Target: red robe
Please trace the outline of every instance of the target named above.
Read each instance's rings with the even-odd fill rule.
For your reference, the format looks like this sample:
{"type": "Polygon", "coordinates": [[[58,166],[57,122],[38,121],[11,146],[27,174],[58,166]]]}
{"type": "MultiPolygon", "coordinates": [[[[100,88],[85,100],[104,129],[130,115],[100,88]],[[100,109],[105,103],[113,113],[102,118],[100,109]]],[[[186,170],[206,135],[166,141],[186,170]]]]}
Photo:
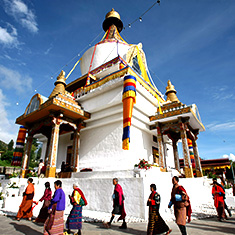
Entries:
{"type": "Polygon", "coordinates": [[[124,219],[126,215],[124,204],[124,199],[123,201],[124,196],[122,188],[119,184],[116,184],[115,187],[114,191],[116,191],[118,193],[119,197],[119,203],[120,207],[122,204],[122,208],[121,215],[118,219],[118,221],[124,219]]]}
{"type": "Polygon", "coordinates": [[[218,208],[220,204],[221,205],[224,205],[224,199],[223,195],[225,194],[224,190],[218,185],[214,186],[213,185],[212,192],[212,193],[214,197],[214,204],[216,208],[218,208]],[[219,192],[215,194],[215,191],[219,192]],[[219,194],[220,192],[221,194],[221,195],[219,194]]]}

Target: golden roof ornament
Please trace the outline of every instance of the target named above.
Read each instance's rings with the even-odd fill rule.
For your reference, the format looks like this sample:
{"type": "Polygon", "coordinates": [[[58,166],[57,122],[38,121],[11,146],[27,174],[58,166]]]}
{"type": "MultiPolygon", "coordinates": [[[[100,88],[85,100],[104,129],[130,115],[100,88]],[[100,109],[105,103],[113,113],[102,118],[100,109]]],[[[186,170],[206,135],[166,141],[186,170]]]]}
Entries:
{"type": "Polygon", "coordinates": [[[57,78],[57,81],[54,83],[55,87],[52,92],[50,96],[48,97],[50,98],[56,96],[58,94],[63,94],[67,93],[65,91],[66,83],[65,72],[62,70],[57,78]]]}
{"type": "Polygon", "coordinates": [[[176,95],[177,92],[176,91],[170,80],[168,80],[168,86],[166,88],[166,93],[165,93],[167,97],[167,100],[165,101],[169,101],[173,102],[175,101],[180,102],[177,96],[176,95]]]}
{"type": "Polygon", "coordinates": [[[119,13],[114,10],[114,8],[112,8],[112,10],[106,14],[106,18],[105,16],[106,19],[111,17],[115,17],[119,19],[120,21],[120,17],[119,13]]]}
{"type": "Polygon", "coordinates": [[[59,75],[58,74],[57,81],[56,80],[55,85],[58,83],[64,83],[66,86],[65,80],[66,82],[65,74],[66,73],[62,70],[59,75]]]}
{"type": "Polygon", "coordinates": [[[105,20],[104,20],[103,24],[103,28],[105,32],[110,28],[110,26],[114,25],[116,26],[119,33],[121,32],[123,28],[123,24],[120,18],[120,16],[118,12],[116,12],[112,7],[112,10],[106,14],[105,20]]]}

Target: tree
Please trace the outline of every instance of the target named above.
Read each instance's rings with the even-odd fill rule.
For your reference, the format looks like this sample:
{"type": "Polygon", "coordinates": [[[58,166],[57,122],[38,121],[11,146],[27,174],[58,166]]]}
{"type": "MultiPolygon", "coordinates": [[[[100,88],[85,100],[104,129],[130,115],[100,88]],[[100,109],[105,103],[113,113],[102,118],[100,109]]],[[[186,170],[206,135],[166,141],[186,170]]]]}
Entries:
{"type": "Polygon", "coordinates": [[[13,155],[13,151],[4,151],[6,152],[2,153],[1,158],[2,161],[6,161],[7,163],[11,163],[13,155]]]}
{"type": "Polygon", "coordinates": [[[38,162],[40,160],[42,151],[42,148],[41,145],[38,149],[36,159],[38,162]]]}
{"type": "Polygon", "coordinates": [[[8,144],[8,151],[13,151],[14,141],[12,139],[8,144]]]}
{"type": "Polygon", "coordinates": [[[32,167],[33,168],[38,166],[37,155],[38,154],[36,154],[39,143],[38,143],[36,138],[33,138],[31,150],[30,157],[29,167],[32,167]]]}
{"type": "Polygon", "coordinates": [[[7,144],[4,142],[0,140],[0,151],[6,151],[7,149],[7,144]]]}

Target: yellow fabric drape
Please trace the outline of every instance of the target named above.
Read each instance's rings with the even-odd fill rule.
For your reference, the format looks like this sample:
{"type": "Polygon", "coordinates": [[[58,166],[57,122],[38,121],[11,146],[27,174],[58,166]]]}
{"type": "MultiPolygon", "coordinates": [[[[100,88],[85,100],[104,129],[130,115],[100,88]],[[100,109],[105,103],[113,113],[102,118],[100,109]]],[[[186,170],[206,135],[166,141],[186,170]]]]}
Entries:
{"type": "Polygon", "coordinates": [[[74,189],[75,193],[74,191],[74,196],[73,197],[75,202],[78,204],[80,203],[81,196],[76,189],[75,191],[74,189]]]}
{"type": "Polygon", "coordinates": [[[117,33],[121,40],[127,44],[128,44],[121,36],[118,31],[117,29],[117,33]]]}
{"type": "Polygon", "coordinates": [[[103,41],[107,34],[108,30],[107,30],[104,35],[102,39],[100,40],[103,41]]]}
{"type": "Polygon", "coordinates": [[[66,79],[67,79],[76,67],[79,62],[80,62],[82,58],[80,58],[75,64],[69,73],[66,77],[66,79]]]}
{"type": "Polygon", "coordinates": [[[144,65],[141,57],[140,54],[138,46],[136,46],[137,52],[137,56],[138,64],[139,64],[142,75],[142,76],[146,82],[149,82],[147,83],[151,84],[149,79],[144,65]]]}
{"type": "MultiPolygon", "coordinates": [[[[142,76],[146,82],[150,84],[152,87],[152,85],[147,74],[144,64],[140,55],[139,49],[137,45],[136,47],[137,51],[137,56],[138,64],[139,64],[142,75],[142,76]]],[[[160,114],[162,114],[162,112],[159,98],[156,96],[158,102],[159,110],[160,114]]]]}

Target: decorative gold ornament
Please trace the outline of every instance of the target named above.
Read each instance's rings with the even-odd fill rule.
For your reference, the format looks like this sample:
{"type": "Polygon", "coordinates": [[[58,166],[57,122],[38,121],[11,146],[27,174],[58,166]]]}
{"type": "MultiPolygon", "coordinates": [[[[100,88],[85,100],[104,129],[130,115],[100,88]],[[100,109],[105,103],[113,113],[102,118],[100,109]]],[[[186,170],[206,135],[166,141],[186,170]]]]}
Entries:
{"type": "Polygon", "coordinates": [[[177,96],[176,95],[177,92],[176,91],[170,80],[168,80],[168,86],[166,88],[166,93],[165,93],[167,97],[167,100],[165,101],[169,101],[173,102],[175,101],[179,102],[179,100],[177,96]]]}
{"type": "Polygon", "coordinates": [[[112,8],[112,10],[106,14],[106,18],[105,16],[106,19],[111,17],[118,18],[120,21],[120,17],[119,13],[114,10],[114,8],[112,8]]]}

